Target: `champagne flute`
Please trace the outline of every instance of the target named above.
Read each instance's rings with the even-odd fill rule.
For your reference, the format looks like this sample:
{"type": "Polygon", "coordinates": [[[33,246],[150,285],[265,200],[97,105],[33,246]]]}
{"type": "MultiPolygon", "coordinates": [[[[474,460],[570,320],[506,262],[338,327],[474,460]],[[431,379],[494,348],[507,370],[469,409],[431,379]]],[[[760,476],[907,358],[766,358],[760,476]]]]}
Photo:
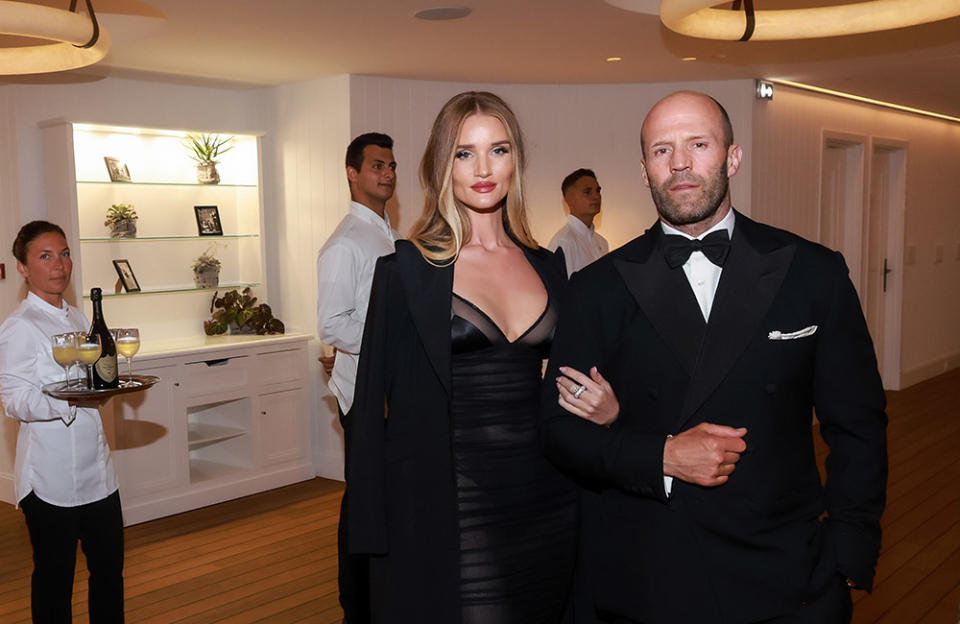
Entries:
{"type": "Polygon", "coordinates": [[[65,378],[65,387],[69,387],[69,366],[77,359],[78,344],[74,333],[64,333],[51,336],[52,349],[52,353],[55,360],[64,370],[65,378]]]}
{"type": "Polygon", "coordinates": [[[118,353],[127,359],[128,367],[128,379],[120,384],[128,386],[137,384],[132,378],[132,357],[139,351],[140,345],[140,339],[139,330],[135,328],[126,328],[117,330],[117,337],[115,340],[118,353]]]}
{"type": "MultiPolygon", "coordinates": [[[[72,364],[77,369],[77,380],[74,382],[77,387],[83,386],[82,381],[80,376],[82,363],[80,359],[79,350],[78,348],[72,364]]],[[[85,332],[72,332],[78,346],[84,341],[85,336],[85,332]]]]}
{"type": "Polygon", "coordinates": [[[85,365],[87,376],[87,385],[88,389],[92,389],[91,376],[91,371],[90,367],[99,359],[102,351],[101,337],[97,334],[81,334],[81,342],[77,345],[77,350],[80,362],[85,365]]]}

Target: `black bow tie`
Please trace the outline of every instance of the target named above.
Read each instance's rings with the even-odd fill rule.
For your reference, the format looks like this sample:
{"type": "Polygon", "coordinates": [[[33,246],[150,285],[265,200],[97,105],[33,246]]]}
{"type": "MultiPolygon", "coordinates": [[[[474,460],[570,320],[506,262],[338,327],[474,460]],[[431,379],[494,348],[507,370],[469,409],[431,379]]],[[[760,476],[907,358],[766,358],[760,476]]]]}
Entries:
{"type": "Polygon", "coordinates": [[[678,235],[665,235],[664,250],[667,263],[672,269],[684,265],[693,251],[700,251],[714,264],[722,267],[730,250],[730,241],[727,229],[720,229],[701,239],[691,239],[678,235]]]}

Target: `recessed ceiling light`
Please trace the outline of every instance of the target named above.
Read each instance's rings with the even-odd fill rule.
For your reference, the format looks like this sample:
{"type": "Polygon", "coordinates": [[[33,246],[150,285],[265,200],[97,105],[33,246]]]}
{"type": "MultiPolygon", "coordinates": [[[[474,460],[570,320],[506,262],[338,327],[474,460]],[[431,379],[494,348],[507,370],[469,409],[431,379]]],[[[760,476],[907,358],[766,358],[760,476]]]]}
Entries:
{"type": "Polygon", "coordinates": [[[618,62],[622,60],[622,57],[607,57],[605,60],[608,62],[618,62]]]}
{"type": "Polygon", "coordinates": [[[466,7],[436,7],[420,10],[415,13],[415,17],[420,19],[432,21],[450,20],[459,19],[465,17],[471,13],[471,9],[466,7]]]}
{"type": "Polygon", "coordinates": [[[688,57],[684,57],[680,60],[685,61],[693,61],[697,60],[697,57],[690,56],[688,57]]]}

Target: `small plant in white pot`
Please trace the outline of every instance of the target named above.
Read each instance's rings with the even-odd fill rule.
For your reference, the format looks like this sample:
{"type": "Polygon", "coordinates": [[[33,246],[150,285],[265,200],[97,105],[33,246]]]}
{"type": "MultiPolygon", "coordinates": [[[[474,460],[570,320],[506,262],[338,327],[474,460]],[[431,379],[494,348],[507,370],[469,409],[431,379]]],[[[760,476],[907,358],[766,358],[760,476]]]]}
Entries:
{"type": "Polygon", "coordinates": [[[197,288],[216,288],[219,284],[219,274],[221,267],[221,262],[215,255],[215,249],[212,247],[206,250],[203,254],[194,259],[192,266],[194,274],[194,281],[197,288]]]}
{"type": "Polygon", "coordinates": [[[111,238],[136,238],[137,230],[137,222],[138,216],[132,204],[124,204],[113,204],[107,211],[104,225],[110,227],[110,234],[111,238]]]}
{"type": "Polygon", "coordinates": [[[184,145],[190,153],[191,158],[197,162],[197,181],[202,184],[219,184],[220,178],[216,165],[219,157],[234,147],[232,143],[234,136],[224,137],[214,134],[200,134],[198,135],[188,135],[184,145]]]}

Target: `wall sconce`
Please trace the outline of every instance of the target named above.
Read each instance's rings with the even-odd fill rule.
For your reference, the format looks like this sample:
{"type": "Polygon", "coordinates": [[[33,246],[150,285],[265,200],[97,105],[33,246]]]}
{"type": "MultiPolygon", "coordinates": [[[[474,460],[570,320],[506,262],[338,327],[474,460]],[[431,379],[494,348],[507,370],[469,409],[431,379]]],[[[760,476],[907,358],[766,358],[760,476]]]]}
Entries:
{"type": "Polygon", "coordinates": [[[774,95],[774,88],[773,83],[765,80],[757,79],[755,84],[756,86],[756,98],[762,100],[772,100],[774,95]]]}

